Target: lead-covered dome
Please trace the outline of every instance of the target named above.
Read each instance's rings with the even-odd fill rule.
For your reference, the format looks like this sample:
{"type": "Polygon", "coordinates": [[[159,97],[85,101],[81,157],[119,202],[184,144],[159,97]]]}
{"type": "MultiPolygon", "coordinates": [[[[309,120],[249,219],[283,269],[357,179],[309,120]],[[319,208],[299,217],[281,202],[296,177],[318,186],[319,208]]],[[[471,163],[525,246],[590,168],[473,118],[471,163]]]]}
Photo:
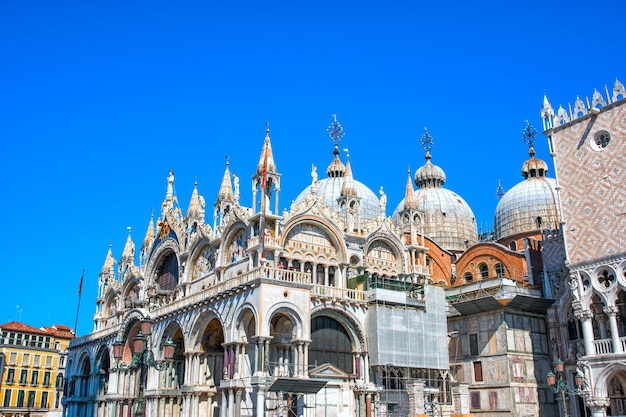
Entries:
{"type": "Polygon", "coordinates": [[[378,215],[380,211],[380,207],[379,200],[375,193],[365,185],[349,176],[346,176],[346,167],[339,158],[339,150],[337,145],[334,149],[334,158],[328,167],[326,172],[328,177],[319,181],[315,181],[301,192],[295,200],[296,204],[303,202],[308,194],[312,194],[323,200],[324,205],[339,213],[340,208],[337,200],[342,196],[342,192],[346,181],[349,181],[349,186],[346,190],[349,194],[360,198],[360,215],[362,220],[374,220],[378,215]]]}
{"type": "Polygon", "coordinates": [[[516,185],[504,194],[496,207],[494,224],[496,239],[501,239],[521,233],[535,233],[547,228],[558,228],[560,218],[557,200],[556,181],[546,176],[548,169],[547,164],[542,160],[535,157],[535,151],[531,145],[529,152],[530,158],[523,163],[522,170],[524,180],[516,185]]]}
{"type": "MultiPolygon", "coordinates": [[[[463,252],[470,246],[478,242],[478,235],[475,217],[469,205],[457,194],[450,190],[443,188],[446,178],[445,172],[439,166],[432,164],[430,152],[426,152],[426,163],[416,171],[414,181],[418,189],[413,192],[415,209],[424,212],[424,234],[446,250],[457,252],[463,252]]],[[[410,207],[405,207],[405,198],[398,204],[392,216],[392,220],[400,226],[400,213],[410,207]]]]}

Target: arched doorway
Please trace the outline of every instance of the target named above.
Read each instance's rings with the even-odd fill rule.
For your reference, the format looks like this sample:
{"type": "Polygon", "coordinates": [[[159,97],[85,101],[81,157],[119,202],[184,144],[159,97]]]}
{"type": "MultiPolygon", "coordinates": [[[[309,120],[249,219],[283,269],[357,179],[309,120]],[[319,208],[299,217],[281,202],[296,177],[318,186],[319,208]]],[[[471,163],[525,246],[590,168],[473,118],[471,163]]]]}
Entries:
{"type": "Polygon", "coordinates": [[[626,396],[625,392],[626,380],[626,375],[622,374],[612,376],[608,381],[607,386],[608,395],[610,402],[609,406],[607,409],[607,416],[622,416],[626,415],[626,396]]]}

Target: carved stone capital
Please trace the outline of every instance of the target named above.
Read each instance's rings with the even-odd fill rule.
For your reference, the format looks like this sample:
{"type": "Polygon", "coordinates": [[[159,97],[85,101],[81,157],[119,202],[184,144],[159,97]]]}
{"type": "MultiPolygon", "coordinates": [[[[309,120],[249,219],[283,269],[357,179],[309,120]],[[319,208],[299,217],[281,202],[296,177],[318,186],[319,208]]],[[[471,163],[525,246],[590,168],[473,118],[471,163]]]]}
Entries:
{"type": "Polygon", "coordinates": [[[592,412],[599,411],[603,411],[609,406],[610,402],[609,398],[589,397],[588,397],[585,402],[587,406],[591,409],[592,412]]]}
{"type": "Polygon", "coordinates": [[[618,308],[614,306],[608,306],[603,308],[603,312],[608,316],[613,316],[617,314],[618,310],[618,308]]]}
{"type": "Polygon", "coordinates": [[[588,310],[575,310],[574,313],[574,315],[577,319],[582,320],[586,320],[591,319],[593,318],[593,314],[592,311],[588,310]]]}

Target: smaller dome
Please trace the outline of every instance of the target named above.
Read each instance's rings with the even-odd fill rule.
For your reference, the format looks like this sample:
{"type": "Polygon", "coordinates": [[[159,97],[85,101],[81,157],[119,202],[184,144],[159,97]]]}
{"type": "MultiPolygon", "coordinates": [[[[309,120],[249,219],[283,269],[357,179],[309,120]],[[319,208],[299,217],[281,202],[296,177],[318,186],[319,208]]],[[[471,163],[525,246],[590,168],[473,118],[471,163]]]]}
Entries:
{"type": "Polygon", "coordinates": [[[533,177],[543,177],[548,171],[548,167],[544,160],[534,157],[535,153],[533,148],[531,147],[529,151],[530,159],[526,160],[522,166],[522,176],[526,179],[533,177]]]}
{"type": "Polygon", "coordinates": [[[338,145],[335,145],[333,153],[334,155],[334,159],[329,165],[326,172],[329,178],[343,177],[345,172],[345,166],[339,158],[339,150],[338,145]]]}
{"type": "Polygon", "coordinates": [[[446,175],[442,168],[436,165],[432,164],[431,160],[431,156],[429,152],[426,152],[426,158],[427,162],[421,167],[417,170],[414,177],[414,181],[417,187],[419,188],[438,187],[442,187],[446,180],[446,175]]]}

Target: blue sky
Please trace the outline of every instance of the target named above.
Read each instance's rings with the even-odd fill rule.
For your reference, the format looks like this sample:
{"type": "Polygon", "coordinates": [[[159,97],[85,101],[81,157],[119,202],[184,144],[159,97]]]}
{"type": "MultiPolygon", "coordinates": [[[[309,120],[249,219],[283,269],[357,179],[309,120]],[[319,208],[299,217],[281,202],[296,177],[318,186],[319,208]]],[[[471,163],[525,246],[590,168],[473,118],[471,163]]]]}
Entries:
{"type": "MultiPolygon", "coordinates": [[[[408,165],[414,173],[424,162],[420,141],[425,125],[434,138],[433,162],[445,170],[448,180],[445,186],[461,195],[473,209],[480,228],[493,224],[497,180],[508,190],[521,180],[520,168],[528,153],[521,136],[527,118],[541,132],[540,111],[544,90],[555,108],[613,85],[616,77],[626,83],[623,24],[626,8],[624,1],[422,2],[416,1],[188,2],[1,1],[0,5],[0,136],[4,148],[0,155],[5,181],[0,212],[5,232],[0,248],[4,269],[0,323],[18,319],[36,327],[56,323],[74,326],[81,272],[85,273],[78,328],[81,335],[91,331],[98,277],[110,243],[118,260],[130,227],[137,246],[141,245],[153,208],[157,214],[165,193],[168,170],[175,169],[177,197],[186,210],[195,179],[211,210],[229,154],[231,171],[241,177],[242,203],[251,203],[250,181],[263,144],[265,121],[269,121],[277,169],[282,173],[281,212],[310,182],[311,163],[318,165],[321,179],[332,158],[332,144],[325,131],[335,112],[347,134],[340,147],[349,149],[355,178],[376,192],[382,184],[388,196],[388,215],[403,197],[408,165]]],[[[537,136],[537,155],[551,163],[544,136],[537,136]]]]}

